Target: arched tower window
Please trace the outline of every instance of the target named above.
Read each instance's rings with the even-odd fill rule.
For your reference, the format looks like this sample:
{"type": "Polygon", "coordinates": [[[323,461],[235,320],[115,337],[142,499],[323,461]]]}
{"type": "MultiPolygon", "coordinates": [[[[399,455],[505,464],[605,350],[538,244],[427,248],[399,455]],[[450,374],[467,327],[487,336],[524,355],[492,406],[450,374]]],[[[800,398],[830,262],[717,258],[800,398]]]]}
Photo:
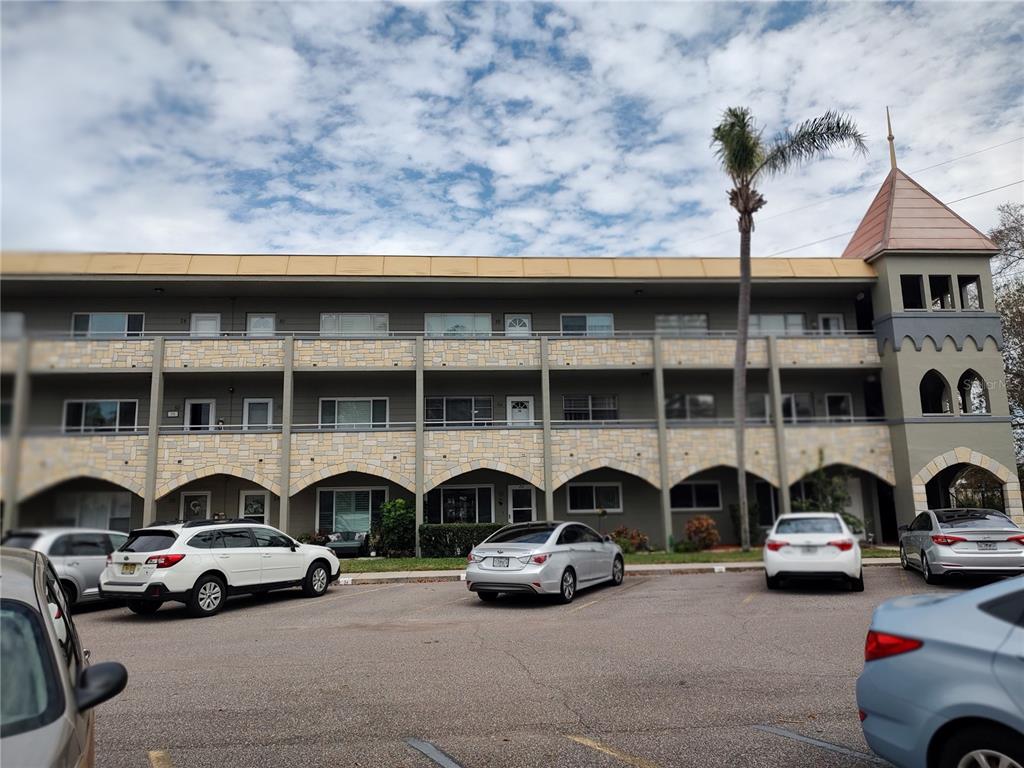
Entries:
{"type": "Polygon", "coordinates": [[[961,376],[957,386],[960,403],[961,412],[965,414],[986,414],[991,413],[987,389],[981,376],[972,369],[968,369],[961,376]]]}
{"type": "Polygon", "coordinates": [[[926,415],[953,414],[951,394],[948,384],[940,373],[933,369],[926,372],[919,385],[922,413],[926,415]]]}

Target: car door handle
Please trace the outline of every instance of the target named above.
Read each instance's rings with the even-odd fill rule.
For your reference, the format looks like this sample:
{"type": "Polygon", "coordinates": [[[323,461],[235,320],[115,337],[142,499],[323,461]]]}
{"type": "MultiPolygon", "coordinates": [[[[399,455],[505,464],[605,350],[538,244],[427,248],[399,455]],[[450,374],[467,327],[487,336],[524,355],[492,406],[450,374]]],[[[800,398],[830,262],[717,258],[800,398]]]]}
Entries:
{"type": "Polygon", "coordinates": [[[217,558],[223,559],[227,559],[231,556],[227,554],[221,554],[217,556],[219,557],[217,558]]]}
{"type": "Polygon", "coordinates": [[[262,557],[266,559],[272,557],[272,554],[268,553],[264,553],[263,555],[262,553],[262,557]]]}
{"type": "Polygon", "coordinates": [[[78,566],[80,562],[76,561],[70,561],[66,564],[69,566],[78,566]]]}

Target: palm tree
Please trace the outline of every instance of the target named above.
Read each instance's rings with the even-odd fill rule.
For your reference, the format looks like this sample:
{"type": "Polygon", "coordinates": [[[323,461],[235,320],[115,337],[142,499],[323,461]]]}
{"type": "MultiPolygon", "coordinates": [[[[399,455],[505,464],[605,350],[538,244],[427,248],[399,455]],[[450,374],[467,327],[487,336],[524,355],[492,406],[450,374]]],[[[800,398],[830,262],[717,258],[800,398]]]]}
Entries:
{"type": "Polygon", "coordinates": [[[740,273],[733,395],[741,541],[744,550],[750,549],[750,538],[745,461],[746,382],[746,363],[751,290],[751,233],[754,227],[753,216],[767,201],[755,187],[755,183],[817,158],[826,156],[836,147],[848,145],[861,154],[867,153],[864,137],[850,117],[832,110],[819,117],[802,122],[791,130],[785,130],[767,143],[748,108],[728,108],[713,131],[711,146],[734,187],[729,191],[729,204],[737,211],[740,236],[740,273]]]}

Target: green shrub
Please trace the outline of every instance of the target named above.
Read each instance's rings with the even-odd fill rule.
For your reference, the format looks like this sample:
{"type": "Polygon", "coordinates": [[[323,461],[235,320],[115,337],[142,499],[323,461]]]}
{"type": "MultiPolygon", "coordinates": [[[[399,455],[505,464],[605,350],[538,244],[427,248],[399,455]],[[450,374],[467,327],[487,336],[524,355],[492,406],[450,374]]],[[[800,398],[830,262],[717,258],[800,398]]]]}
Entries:
{"type": "Polygon", "coordinates": [[[422,524],[419,529],[421,553],[422,557],[448,557],[467,556],[470,550],[489,536],[505,526],[501,524],[422,524]]]}
{"type": "Polygon", "coordinates": [[[676,543],[674,547],[674,551],[680,553],[687,553],[700,551],[700,547],[694,542],[690,540],[683,540],[676,543]]]}
{"type": "Polygon", "coordinates": [[[706,515],[696,515],[687,521],[685,529],[687,541],[691,542],[700,550],[709,549],[720,542],[720,537],[714,520],[706,515]]]}
{"type": "Polygon", "coordinates": [[[399,498],[388,501],[381,505],[381,521],[378,538],[374,542],[371,534],[371,546],[377,548],[378,553],[388,557],[403,557],[415,555],[415,511],[405,499],[399,498]]]}
{"type": "Polygon", "coordinates": [[[633,553],[639,551],[645,551],[649,549],[649,537],[638,529],[631,529],[623,525],[612,531],[610,535],[613,540],[617,543],[624,553],[633,553]]]}

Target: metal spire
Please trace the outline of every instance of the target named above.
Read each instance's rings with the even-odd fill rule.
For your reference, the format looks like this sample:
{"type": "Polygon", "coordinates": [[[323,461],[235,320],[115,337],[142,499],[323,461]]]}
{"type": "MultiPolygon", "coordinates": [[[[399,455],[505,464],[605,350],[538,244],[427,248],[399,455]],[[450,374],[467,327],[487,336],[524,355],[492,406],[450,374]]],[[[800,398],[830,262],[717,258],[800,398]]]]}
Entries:
{"type": "Polygon", "coordinates": [[[888,133],[887,137],[889,148],[889,152],[891,167],[892,170],[897,170],[897,165],[894,141],[894,137],[892,129],[890,116],[888,107],[886,107],[886,114],[888,133]]]}

